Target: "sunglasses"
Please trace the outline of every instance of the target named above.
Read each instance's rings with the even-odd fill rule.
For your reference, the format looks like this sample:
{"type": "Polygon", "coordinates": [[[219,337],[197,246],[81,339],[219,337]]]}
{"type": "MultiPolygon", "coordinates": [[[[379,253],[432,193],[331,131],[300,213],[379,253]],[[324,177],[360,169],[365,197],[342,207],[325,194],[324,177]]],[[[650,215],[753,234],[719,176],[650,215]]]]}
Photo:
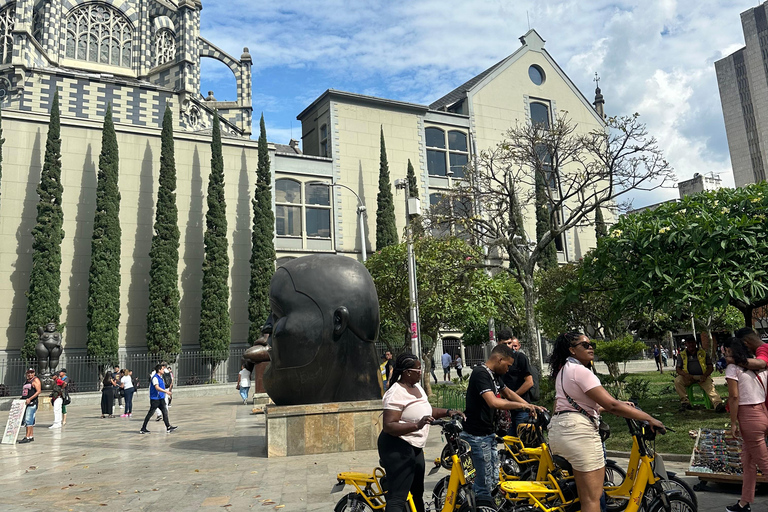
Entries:
{"type": "Polygon", "coordinates": [[[579,342],[581,343],[571,344],[571,347],[576,347],[580,346],[585,349],[587,350],[592,349],[595,347],[594,343],[590,342],[579,342]]]}

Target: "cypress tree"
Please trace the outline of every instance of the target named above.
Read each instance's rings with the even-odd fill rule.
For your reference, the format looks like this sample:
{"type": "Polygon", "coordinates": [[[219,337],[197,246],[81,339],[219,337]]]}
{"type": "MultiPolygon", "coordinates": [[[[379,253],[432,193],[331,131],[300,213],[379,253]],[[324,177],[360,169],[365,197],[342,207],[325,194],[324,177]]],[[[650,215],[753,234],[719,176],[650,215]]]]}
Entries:
{"type": "MultiPolygon", "coordinates": [[[[546,188],[543,173],[536,171],[535,182],[536,229],[537,241],[541,240],[543,236],[551,230],[550,212],[546,194],[546,188]]],[[[548,270],[556,267],[558,263],[556,248],[553,239],[545,248],[538,264],[541,269],[548,270]]]]}
{"type": "Polygon", "coordinates": [[[380,160],[379,187],[377,197],[376,232],[376,250],[379,251],[388,246],[398,244],[398,238],[395,218],[393,196],[391,189],[391,185],[386,152],[385,141],[382,127],[381,131],[380,150],[380,160]]]}
{"type": "Polygon", "coordinates": [[[409,158],[408,160],[407,169],[407,178],[409,186],[409,197],[417,198],[419,197],[417,180],[415,174],[414,169],[409,158]]]}
{"type": "Polygon", "coordinates": [[[147,317],[147,345],[150,352],[156,354],[177,354],[181,351],[180,336],[180,320],[178,279],[179,243],[178,212],[176,202],[176,175],[173,134],[173,116],[170,107],[166,105],[162,128],[159,185],[154,228],[150,256],[151,261],[149,289],[149,307],[147,317]]]}
{"type": "Polygon", "coordinates": [[[229,283],[229,258],[228,253],[226,207],[224,184],[224,169],[219,118],[217,111],[214,116],[211,149],[211,169],[207,192],[206,232],[204,236],[205,254],[203,265],[202,300],[199,343],[201,350],[211,352],[212,373],[219,361],[224,359],[223,353],[230,346],[229,283]]]}
{"type": "Polygon", "coordinates": [[[271,179],[270,162],[264,117],[262,113],[260,124],[260,135],[258,141],[258,154],[257,177],[255,195],[252,202],[253,210],[252,252],[250,262],[251,268],[249,294],[249,319],[250,323],[248,340],[251,345],[261,336],[261,328],[270,314],[269,291],[271,279],[275,269],[274,229],[275,223],[272,208],[271,179]]]}
{"type": "Polygon", "coordinates": [[[605,222],[600,206],[597,206],[595,212],[595,221],[596,239],[598,240],[608,235],[608,231],[607,225],[605,222]]]}
{"type": "Polygon", "coordinates": [[[64,237],[63,224],[61,169],[61,143],[59,97],[56,91],[51,108],[44,160],[40,183],[37,188],[39,199],[37,207],[37,222],[32,231],[33,241],[32,267],[30,274],[24,345],[22,349],[22,357],[29,359],[35,357],[35,346],[38,341],[37,328],[49,322],[59,323],[61,314],[60,297],[61,271],[61,243],[64,237]]]}
{"type": "Polygon", "coordinates": [[[120,299],[120,283],[121,229],[119,215],[121,198],[118,185],[119,165],[119,153],[116,135],[112,117],[112,108],[109,104],[104,121],[101,152],[99,158],[99,166],[91,252],[91,263],[89,277],[87,341],[87,353],[91,356],[107,356],[116,361],[119,343],[120,299]]]}

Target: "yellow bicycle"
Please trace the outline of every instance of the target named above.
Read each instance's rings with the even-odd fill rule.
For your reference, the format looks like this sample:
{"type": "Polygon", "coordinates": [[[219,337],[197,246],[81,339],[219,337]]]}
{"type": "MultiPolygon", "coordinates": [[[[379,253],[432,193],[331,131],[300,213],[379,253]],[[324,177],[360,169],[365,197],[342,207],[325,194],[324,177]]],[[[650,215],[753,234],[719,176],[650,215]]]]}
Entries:
{"type": "MultiPolygon", "coordinates": [[[[630,460],[637,462],[635,467],[631,461],[629,468],[632,478],[628,476],[620,486],[610,486],[605,489],[610,499],[627,501],[623,509],[627,512],[697,512],[697,507],[689,499],[681,495],[679,490],[665,490],[662,478],[655,473],[666,475],[662,459],[658,457],[652,446],[656,433],[645,423],[627,419],[629,430],[634,440],[632,454],[630,460]]],[[[537,481],[504,481],[499,486],[509,503],[507,509],[516,511],[567,512],[575,512],[579,509],[577,492],[570,464],[560,457],[554,456],[553,461],[560,471],[548,474],[545,480],[537,481]]]]}
{"type": "MultiPolygon", "coordinates": [[[[475,500],[471,485],[474,471],[469,454],[460,443],[459,434],[463,429],[458,416],[450,420],[434,420],[431,425],[440,427],[446,440],[451,461],[451,474],[440,481],[443,485],[442,499],[439,507],[434,509],[443,512],[471,512],[475,510],[475,500]]],[[[332,488],[331,493],[340,492],[347,485],[353,485],[355,491],[343,496],[336,505],[334,512],[368,512],[385,509],[386,502],[387,485],[385,471],[378,466],[370,473],[344,472],[337,475],[337,484],[332,488]]],[[[407,501],[410,511],[416,512],[412,497],[409,493],[407,501]]],[[[437,465],[430,474],[434,474],[441,466],[437,465]]]]}

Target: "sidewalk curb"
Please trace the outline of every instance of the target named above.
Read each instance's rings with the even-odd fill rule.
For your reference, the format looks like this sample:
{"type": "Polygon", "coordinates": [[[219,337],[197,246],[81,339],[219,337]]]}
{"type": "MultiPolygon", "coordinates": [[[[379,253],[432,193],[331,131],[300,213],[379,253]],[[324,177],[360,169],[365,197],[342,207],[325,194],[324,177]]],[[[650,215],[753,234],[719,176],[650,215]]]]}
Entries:
{"type": "MultiPolygon", "coordinates": [[[[689,462],[691,458],[691,455],[681,454],[660,454],[664,460],[668,461],[679,462],[689,462]]],[[[630,458],[630,452],[615,451],[607,450],[605,454],[609,457],[624,458],[630,458]]]]}

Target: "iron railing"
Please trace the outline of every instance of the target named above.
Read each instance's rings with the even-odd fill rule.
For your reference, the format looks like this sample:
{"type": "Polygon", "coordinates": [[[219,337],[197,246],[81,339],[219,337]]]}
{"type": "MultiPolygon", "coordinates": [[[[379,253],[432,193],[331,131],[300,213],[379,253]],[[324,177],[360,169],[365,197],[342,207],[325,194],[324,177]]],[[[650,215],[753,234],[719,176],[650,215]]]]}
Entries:
{"type": "MultiPolygon", "coordinates": [[[[142,388],[148,387],[149,376],[155,365],[162,361],[170,363],[174,376],[174,386],[236,382],[242,356],[246,348],[232,348],[227,351],[216,353],[202,351],[184,352],[176,356],[161,356],[154,354],[132,354],[122,355],[117,358],[88,356],[68,356],[63,353],[57,369],[66,369],[69,381],[68,389],[71,393],[101,390],[101,381],[106,371],[111,371],[115,363],[119,364],[121,369],[130,369],[142,388]]],[[[36,359],[28,360],[0,356],[0,396],[20,396],[27,368],[37,368],[36,359]]]]}
{"type": "Polygon", "coordinates": [[[463,411],[466,406],[466,391],[461,389],[454,389],[450,387],[442,387],[435,389],[435,401],[434,406],[440,408],[453,409],[463,411]]]}

